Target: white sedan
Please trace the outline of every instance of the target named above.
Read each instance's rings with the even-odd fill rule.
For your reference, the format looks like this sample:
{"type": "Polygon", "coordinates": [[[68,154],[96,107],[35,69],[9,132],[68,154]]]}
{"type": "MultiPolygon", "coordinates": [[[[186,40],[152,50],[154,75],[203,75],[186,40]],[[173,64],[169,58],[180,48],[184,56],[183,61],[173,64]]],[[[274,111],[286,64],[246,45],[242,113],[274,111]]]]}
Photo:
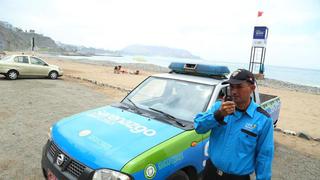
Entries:
{"type": "Polygon", "coordinates": [[[5,75],[7,79],[14,80],[18,78],[19,77],[32,77],[30,76],[39,77],[47,77],[51,79],[57,79],[58,77],[63,75],[63,70],[57,66],[49,64],[40,58],[38,57],[27,55],[11,55],[3,57],[0,61],[0,74],[5,75]]]}

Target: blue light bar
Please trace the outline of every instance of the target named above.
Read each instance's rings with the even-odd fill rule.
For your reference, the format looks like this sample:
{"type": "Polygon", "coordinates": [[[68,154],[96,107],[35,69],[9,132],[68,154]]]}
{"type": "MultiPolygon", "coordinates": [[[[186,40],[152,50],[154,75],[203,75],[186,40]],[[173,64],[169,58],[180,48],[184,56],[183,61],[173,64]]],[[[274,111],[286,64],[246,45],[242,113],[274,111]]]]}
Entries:
{"type": "Polygon", "coordinates": [[[173,72],[183,74],[189,74],[201,76],[217,76],[223,78],[225,78],[230,72],[229,68],[226,66],[209,65],[203,64],[192,64],[176,62],[172,62],[169,66],[169,70],[170,68],[172,71],[173,72]]]}

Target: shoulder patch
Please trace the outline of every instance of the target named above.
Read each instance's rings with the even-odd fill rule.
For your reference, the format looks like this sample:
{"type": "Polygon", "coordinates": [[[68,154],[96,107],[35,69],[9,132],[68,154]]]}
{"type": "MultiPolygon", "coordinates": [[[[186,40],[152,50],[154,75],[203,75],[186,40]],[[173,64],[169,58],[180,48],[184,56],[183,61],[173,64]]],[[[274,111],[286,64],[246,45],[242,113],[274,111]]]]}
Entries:
{"type": "Polygon", "coordinates": [[[271,117],[269,113],[262,108],[260,106],[259,108],[258,106],[257,111],[261,113],[269,118],[271,117]]]}

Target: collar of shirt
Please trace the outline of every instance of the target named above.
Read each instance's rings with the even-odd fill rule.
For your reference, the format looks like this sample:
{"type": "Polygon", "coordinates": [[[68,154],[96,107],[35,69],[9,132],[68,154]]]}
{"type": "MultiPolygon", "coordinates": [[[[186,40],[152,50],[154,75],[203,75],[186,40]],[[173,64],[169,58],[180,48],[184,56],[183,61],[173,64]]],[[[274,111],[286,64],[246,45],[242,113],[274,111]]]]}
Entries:
{"type": "Polygon", "coordinates": [[[260,106],[257,104],[251,99],[250,105],[248,107],[246,111],[247,114],[252,118],[256,109],[258,109],[256,108],[260,106]]]}
{"type": "Polygon", "coordinates": [[[255,102],[251,99],[250,103],[246,110],[244,111],[238,111],[240,110],[235,111],[234,115],[238,118],[236,119],[240,119],[240,117],[241,117],[243,113],[245,113],[252,118],[254,114],[254,112],[258,106],[255,102]]]}

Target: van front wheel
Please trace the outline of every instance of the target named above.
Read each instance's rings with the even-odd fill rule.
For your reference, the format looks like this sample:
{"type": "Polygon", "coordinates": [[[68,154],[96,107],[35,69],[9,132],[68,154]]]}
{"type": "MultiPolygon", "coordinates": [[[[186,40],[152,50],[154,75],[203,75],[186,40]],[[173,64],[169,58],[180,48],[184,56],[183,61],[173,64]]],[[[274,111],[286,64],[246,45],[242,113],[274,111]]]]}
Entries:
{"type": "Polygon", "coordinates": [[[180,170],[178,171],[170,176],[170,177],[166,179],[168,180],[189,180],[189,177],[184,171],[180,170]]]}

